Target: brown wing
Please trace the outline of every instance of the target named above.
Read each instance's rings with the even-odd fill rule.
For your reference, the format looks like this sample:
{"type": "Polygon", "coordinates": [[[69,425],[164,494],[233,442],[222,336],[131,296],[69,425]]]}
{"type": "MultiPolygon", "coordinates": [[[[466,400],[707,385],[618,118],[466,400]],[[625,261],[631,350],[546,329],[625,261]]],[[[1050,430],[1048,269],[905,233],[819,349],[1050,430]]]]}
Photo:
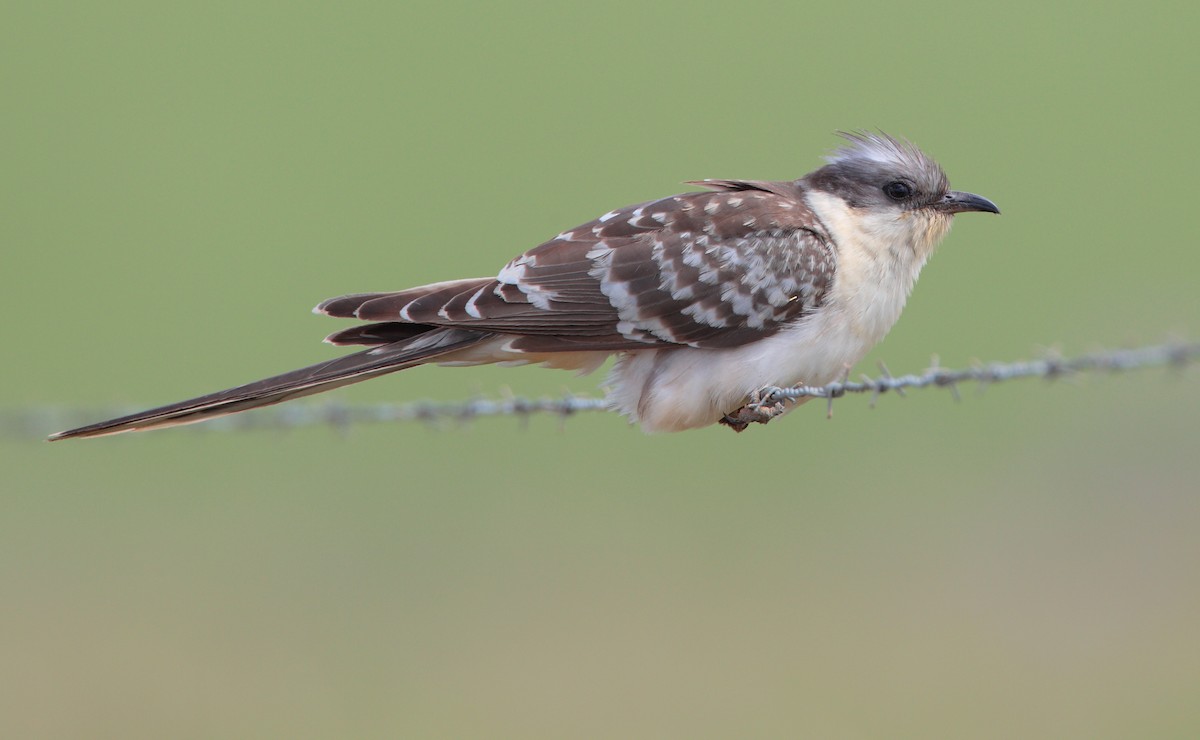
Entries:
{"type": "Polygon", "coordinates": [[[328,300],[316,309],[327,314],[381,322],[379,330],[356,327],[329,337],[334,343],[367,343],[372,335],[387,337],[404,332],[405,325],[455,327],[517,335],[508,347],[527,351],[626,350],[663,344],[731,348],[766,336],[821,305],[836,270],[836,256],[822,227],[793,184],[734,181],[707,181],[700,183],[716,191],[688,193],[614,211],[560,235],[512,260],[497,276],[437,284],[396,293],[361,294],[328,300]]]}

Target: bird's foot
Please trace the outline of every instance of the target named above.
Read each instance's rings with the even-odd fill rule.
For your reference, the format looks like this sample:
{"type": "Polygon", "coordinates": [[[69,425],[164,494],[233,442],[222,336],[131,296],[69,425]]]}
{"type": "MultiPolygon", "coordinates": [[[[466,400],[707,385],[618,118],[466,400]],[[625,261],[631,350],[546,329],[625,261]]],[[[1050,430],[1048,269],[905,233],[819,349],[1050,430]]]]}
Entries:
{"type": "Polygon", "coordinates": [[[784,400],[775,400],[775,393],[780,389],[773,387],[767,387],[752,392],[748,397],[748,403],[742,407],[725,415],[718,423],[728,426],[736,432],[741,432],[748,428],[751,423],[765,424],[786,411],[786,406],[784,400]]]}

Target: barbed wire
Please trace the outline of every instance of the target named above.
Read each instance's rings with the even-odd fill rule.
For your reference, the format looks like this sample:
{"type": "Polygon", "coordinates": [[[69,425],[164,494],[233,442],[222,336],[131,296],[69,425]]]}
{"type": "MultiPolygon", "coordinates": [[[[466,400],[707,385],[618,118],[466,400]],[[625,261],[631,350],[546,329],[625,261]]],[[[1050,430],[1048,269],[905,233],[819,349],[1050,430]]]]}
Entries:
{"type": "MultiPolygon", "coordinates": [[[[947,388],[959,400],[959,385],[976,383],[981,391],[992,384],[1024,378],[1054,379],[1097,373],[1116,373],[1156,367],[1184,368],[1200,360],[1200,343],[1175,342],[1129,349],[1107,350],[1066,358],[1053,351],[1036,360],[979,364],[963,369],[942,368],[935,356],[929,368],[917,374],[893,375],[882,362],[879,377],[862,376],[859,381],[844,380],[826,385],[763,389],[756,394],[750,407],[768,412],[775,406],[811,398],[827,398],[830,416],[833,400],[849,394],[869,394],[872,407],[882,394],[892,391],[903,397],[905,389],[947,388]]],[[[366,404],[355,405],[336,401],[302,404],[292,403],[210,420],[184,428],[200,431],[237,431],[255,429],[289,429],[319,425],[344,428],[369,423],[421,422],[435,426],[464,423],[483,417],[514,416],[525,422],[534,415],[552,415],[563,421],[578,413],[612,410],[607,399],[567,394],[560,397],[526,398],[513,396],[499,399],[475,398],[464,401],[366,404]]],[[[132,413],[140,408],[102,408],[84,409],[41,407],[0,411],[0,436],[39,439],[54,431],[91,421],[132,413]]]]}
{"type": "Polygon", "coordinates": [[[989,384],[1024,378],[1044,378],[1053,380],[1061,377],[1100,372],[1115,373],[1138,369],[1167,366],[1182,368],[1200,359],[1200,343],[1168,343],[1129,349],[1101,351],[1064,359],[1056,350],[1049,350],[1044,357],[1037,360],[981,364],[963,369],[940,368],[938,356],[934,356],[930,367],[920,374],[893,376],[883,362],[879,363],[881,375],[875,378],[864,375],[860,382],[841,381],[818,387],[810,386],[765,389],[760,392],[759,405],[766,406],[779,402],[806,398],[825,398],[831,401],[848,393],[870,393],[872,407],[883,392],[894,391],[903,397],[906,388],[946,388],[958,400],[962,400],[957,387],[964,383],[977,383],[982,392],[989,384]]]}

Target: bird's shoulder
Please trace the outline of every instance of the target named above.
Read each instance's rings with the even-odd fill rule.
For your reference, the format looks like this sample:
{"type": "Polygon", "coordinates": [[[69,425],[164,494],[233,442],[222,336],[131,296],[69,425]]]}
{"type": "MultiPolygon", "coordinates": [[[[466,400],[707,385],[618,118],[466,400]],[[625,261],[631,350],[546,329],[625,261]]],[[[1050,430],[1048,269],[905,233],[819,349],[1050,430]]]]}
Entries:
{"type": "Polygon", "coordinates": [[[822,224],[805,200],[803,188],[797,183],[742,180],[711,179],[687,182],[705,190],[687,192],[611,210],[594,219],[562,232],[529,252],[551,251],[555,244],[632,238],[660,233],[683,234],[720,239],[734,239],[754,233],[803,229],[822,237],[826,236],[822,224]]]}

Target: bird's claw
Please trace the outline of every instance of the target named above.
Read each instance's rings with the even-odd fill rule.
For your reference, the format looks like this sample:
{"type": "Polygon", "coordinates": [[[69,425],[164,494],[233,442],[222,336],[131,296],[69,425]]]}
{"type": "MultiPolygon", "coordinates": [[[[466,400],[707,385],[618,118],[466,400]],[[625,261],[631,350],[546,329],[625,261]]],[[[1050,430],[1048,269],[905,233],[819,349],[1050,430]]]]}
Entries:
{"type": "Polygon", "coordinates": [[[786,403],[782,400],[774,400],[777,388],[770,387],[757,390],[749,394],[747,404],[740,408],[725,415],[718,423],[728,426],[736,432],[741,432],[748,428],[751,423],[765,424],[786,411],[786,403]]]}

